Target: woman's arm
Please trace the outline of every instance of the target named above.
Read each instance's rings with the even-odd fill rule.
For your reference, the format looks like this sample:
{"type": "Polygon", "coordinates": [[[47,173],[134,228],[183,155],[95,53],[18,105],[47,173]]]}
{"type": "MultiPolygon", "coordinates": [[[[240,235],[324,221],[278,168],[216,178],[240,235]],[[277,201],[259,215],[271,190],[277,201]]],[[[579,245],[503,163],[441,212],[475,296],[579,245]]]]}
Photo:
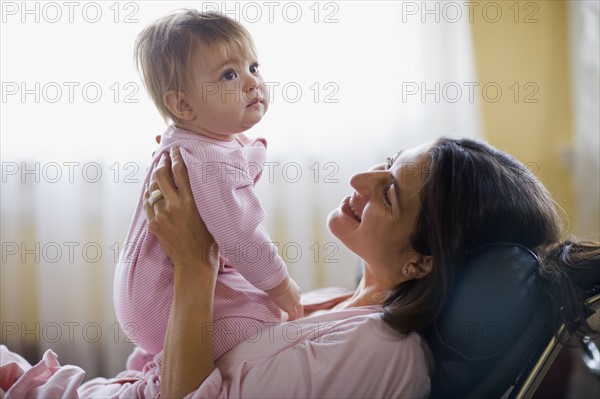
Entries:
{"type": "Polygon", "coordinates": [[[202,220],[196,207],[190,185],[186,167],[177,148],[172,148],[170,157],[164,154],[155,171],[145,195],[147,200],[153,190],[160,189],[164,199],[158,201],[152,206],[146,201],[145,210],[149,230],[156,236],[162,247],[174,263],[174,295],[168,323],[163,354],[163,364],[161,380],[161,396],[166,398],[181,397],[196,389],[213,370],[211,325],[213,317],[213,298],[219,262],[219,254],[218,247],[202,220]]]}
{"type": "Polygon", "coordinates": [[[213,301],[215,281],[215,274],[201,270],[207,267],[199,261],[195,264],[175,264],[174,289],[174,295],[168,323],[163,352],[163,365],[161,379],[161,397],[168,398],[178,398],[183,397],[197,388],[212,371],[214,367],[212,356],[212,340],[210,324],[213,317],[213,301]]]}

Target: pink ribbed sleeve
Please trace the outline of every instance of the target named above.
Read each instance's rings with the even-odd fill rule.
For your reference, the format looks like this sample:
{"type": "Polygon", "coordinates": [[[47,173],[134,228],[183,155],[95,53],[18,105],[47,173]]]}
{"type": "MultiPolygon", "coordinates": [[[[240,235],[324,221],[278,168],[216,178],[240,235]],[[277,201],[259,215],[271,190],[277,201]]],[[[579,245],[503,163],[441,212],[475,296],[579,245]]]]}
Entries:
{"type": "Polygon", "coordinates": [[[278,253],[276,247],[261,224],[266,216],[254,191],[254,185],[260,174],[258,167],[264,160],[264,147],[260,145],[245,149],[243,153],[223,154],[220,147],[214,146],[193,149],[203,154],[190,154],[189,150],[182,150],[182,156],[186,163],[195,200],[200,213],[209,230],[218,244],[226,263],[234,267],[254,286],[264,291],[273,288],[283,281],[287,273],[285,265],[278,253]]]}

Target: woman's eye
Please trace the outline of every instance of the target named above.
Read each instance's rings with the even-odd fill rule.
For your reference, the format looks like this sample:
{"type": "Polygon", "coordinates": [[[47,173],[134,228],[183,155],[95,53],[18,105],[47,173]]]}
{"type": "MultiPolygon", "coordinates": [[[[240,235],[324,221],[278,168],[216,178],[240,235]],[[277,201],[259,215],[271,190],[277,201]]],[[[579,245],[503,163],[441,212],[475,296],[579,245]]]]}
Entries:
{"type": "Polygon", "coordinates": [[[387,170],[391,168],[392,164],[392,159],[393,161],[392,157],[386,157],[385,168],[385,170],[387,170]]]}
{"type": "Polygon", "coordinates": [[[227,81],[234,80],[237,76],[237,75],[234,71],[230,70],[228,70],[223,74],[222,79],[227,81]]]}
{"type": "Polygon", "coordinates": [[[385,201],[387,205],[391,206],[392,204],[390,198],[390,193],[389,195],[390,190],[392,187],[393,183],[391,181],[391,183],[385,186],[383,193],[384,201],[385,201]]]}
{"type": "Polygon", "coordinates": [[[250,66],[249,71],[252,73],[257,73],[259,70],[259,64],[256,62],[250,66]]]}

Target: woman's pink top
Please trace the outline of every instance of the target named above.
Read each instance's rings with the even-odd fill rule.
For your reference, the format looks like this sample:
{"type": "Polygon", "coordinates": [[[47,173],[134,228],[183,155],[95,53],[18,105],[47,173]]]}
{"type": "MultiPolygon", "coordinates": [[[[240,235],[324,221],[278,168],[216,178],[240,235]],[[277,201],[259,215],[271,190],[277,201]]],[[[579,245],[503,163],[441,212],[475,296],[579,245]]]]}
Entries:
{"type": "MultiPolygon", "coordinates": [[[[430,390],[428,371],[419,335],[415,334],[401,335],[391,329],[380,319],[381,307],[372,306],[345,309],[318,314],[262,330],[260,334],[238,345],[216,362],[216,368],[198,388],[186,398],[352,398],[426,398],[430,390]]],[[[41,362],[32,367],[18,355],[0,346],[0,386],[6,393],[5,398],[38,397],[126,398],[159,397],[160,387],[162,352],[138,370],[127,370],[110,379],[97,378],[80,385],[84,375],[84,371],[74,366],[60,366],[53,351],[47,351],[41,362]]],[[[137,348],[129,360],[128,365],[140,364],[139,360],[147,355],[137,348]]]]}

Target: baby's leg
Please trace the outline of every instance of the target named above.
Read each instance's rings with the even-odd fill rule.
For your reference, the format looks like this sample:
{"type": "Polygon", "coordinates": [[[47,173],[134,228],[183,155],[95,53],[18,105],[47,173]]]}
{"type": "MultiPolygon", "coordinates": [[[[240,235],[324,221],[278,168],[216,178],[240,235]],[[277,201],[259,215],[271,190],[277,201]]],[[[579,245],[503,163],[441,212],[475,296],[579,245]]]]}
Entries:
{"type": "Polygon", "coordinates": [[[173,267],[169,259],[156,240],[146,240],[139,247],[124,255],[117,268],[114,292],[114,300],[117,317],[122,328],[132,342],[151,354],[159,353],[163,348],[173,295],[173,267]]]}
{"type": "MultiPolygon", "coordinates": [[[[133,342],[153,355],[162,351],[173,297],[173,266],[159,244],[146,242],[137,253],[132,252],[130,258],[124,257],[118,267],[115,288],[115,303],[118,319],[124,331],[133,342]]],[[[214,312],[214,323],[204,327],[197,333],[205,336],[209,334],[213,337],[214,359],[217,359],[232,348],[245,340],[254,337],[264,328],[281,323],[281,311],[270,299],[266,293],[254,287],[233,268],[226,266],[222,266],[218,275],[215,289],[214,312]]]]}

